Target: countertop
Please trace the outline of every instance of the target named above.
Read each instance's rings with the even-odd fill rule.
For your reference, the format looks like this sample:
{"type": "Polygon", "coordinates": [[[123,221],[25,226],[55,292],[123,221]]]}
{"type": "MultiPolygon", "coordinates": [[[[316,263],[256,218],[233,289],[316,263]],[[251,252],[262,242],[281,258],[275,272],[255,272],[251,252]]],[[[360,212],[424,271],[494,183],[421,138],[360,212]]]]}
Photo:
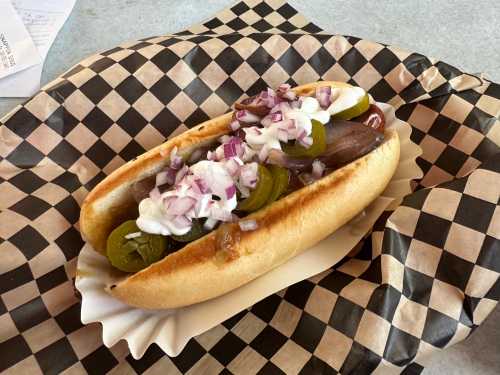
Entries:
{"type": "MultiPolygon", "coordinates": [[[[493,81],[500,81],[500,3],[496,0],[479,0],[471,1],[459,0],[434,1],[430,0],[410,1],[314,0],[304,1],[292,0],[288,2],[311,20],[328,31],[355,36],[398,46],[402,48],[438,58],[467,72],[482,72],[493,81]]],[[[219,10],[235,2],[231,0],[189,0],[180,2],[171,0],[77,0],[74,10],[55,41],[46,59],[42,79],[42,85],[48,82],[85,57],[95,52],[111,48],[122,42],[181,30],[210,16],[219,10]]],[[[445,350],[442,354],[434,356],[423,374],[470,374],[483,375],[500,373],[500,308],[498,307],[483,324],[465,341],[445,350]]],[[[0,117],[16,105],[25,99],[0,99],[0,117]]]]}

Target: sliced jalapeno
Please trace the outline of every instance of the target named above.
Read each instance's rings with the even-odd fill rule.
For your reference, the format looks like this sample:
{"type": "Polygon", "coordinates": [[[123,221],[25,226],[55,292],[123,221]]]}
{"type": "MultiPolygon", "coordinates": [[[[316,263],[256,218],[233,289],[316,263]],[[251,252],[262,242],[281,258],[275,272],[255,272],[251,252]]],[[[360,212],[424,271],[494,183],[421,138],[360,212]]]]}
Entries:
{"type": "Polygon", "coordinates": [[[245,199],[238,205],[238,209],[242,211],[251,212],[255,211],[259,209],[265,205],[270,195],[273,188],[273,178],[271,173],[264,165],[258,165],[258,175],[259,179],[256,187],[250,194],[250,196],[245,199]]]}
{"type": "Polygon", "coordinates": [[[289,155],[295,157],[310,157],[312,158],[320,156],[326,149],[326,132],[325,128],[323,124],[316,120],[312,120],[312,130],[311,135],[313,142],[311,146],[307,148],[297,143],[293,144],[284,144],[283,147],[284,152],[289,155]]]}
{"type": "Polygon", "coordinates": [[[192,223],[192,227],[191,227],[190,231],[183,235],[171,235],[171,238],[179,242],[190,242],[195,240],[201,237],[207,233],[200,221],[195,219],[192,223]]]}
{"type": "Polygon", "coordinates": [[[332,116],[334,120],[335,119],[350,120],[361,115],[362,114],[367,111],[370,105],[369,101],[369,97],[366,93],[360,100],[358,103],[353,106],[342,111],[332,116]]]}
{"type": "Polygon", "coordinates": [[[270,165],[269,168],[273,178],[273,186],[272,191],[267,201],[268,204],[273,202],[277,200],[286,190],[288,186],[289,182],[289,171],[285,168],[275,165],[270,165]]]}
{"type": "Polygon", "coordinates": [[[163,258],[164,254],[168,247],[168,241],[167,237],[145,233],[140,231],[134,220],[130,220],[123,223],[112,231],[107,240],[107,256],[113,266],[122,271],[127,272],[137,272],[158,261],[163,258]],[[137,235],[127,239],[126,236],[137,232],[137,235]]]}

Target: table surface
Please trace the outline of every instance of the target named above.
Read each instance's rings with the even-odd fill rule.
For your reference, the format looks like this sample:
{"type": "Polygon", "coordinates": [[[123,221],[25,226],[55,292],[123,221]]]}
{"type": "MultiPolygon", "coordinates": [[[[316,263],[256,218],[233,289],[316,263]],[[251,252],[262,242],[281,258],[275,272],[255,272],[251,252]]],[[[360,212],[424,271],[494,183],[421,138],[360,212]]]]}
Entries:
{"type": "MultiPolygon", "coordinates": [[[[314,0],[304,1],[292,0],[288,2],[318,25],[331,32],[355,36],[398,46],[402,48],[438,58],[465,71],[474,73],[482,72],[491,80],[500,81],[500,24],[500,2],[496,0],[445,0],[437,2],[430,0],[410,1],[385,0],[371,2],[360,0],[343,1],[335,0],[314,0]]],[[[73,12],[61,31],[48,54],[42,77],[42,84],[49,82],[71,66],[92,53],[111,48],[122,42],[181,30],[212,15],[221,9],[236,2],[232,0],[189,0],[181,2],[172,0],[77,0],[73,12]]],[[[500,374],[500,307],[498,307],[484,323],[465,341],[445,350],[442,354],[432,358],[423,374],[500,374]]],[[[5,99],[0,99],[0,117],[25,99],[5,99]]]]}

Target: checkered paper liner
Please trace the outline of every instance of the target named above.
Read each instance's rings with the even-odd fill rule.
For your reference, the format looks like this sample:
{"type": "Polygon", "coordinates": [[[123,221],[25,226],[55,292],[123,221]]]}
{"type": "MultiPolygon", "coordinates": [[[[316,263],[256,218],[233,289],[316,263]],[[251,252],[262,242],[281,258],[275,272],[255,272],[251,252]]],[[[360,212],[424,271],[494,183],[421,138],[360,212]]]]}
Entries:
{"type": "Polygon", "coordinates": [[[392,205],[397,206],[405,196],[411,193],[411,180],[424,176],[416,162],[416,157],[422,154],[422,149],[410,140],[411,126],[395,117],[395,108],[385,103],[375,102],[385,115],[385,129],[397,132],[400,142],[400,159],[394,175],[383,192],[356,217],[326,238],[279,267],[223,296],[182,308],[157,311],[139,309],[129,306],[114,298],[106,292],[106,287],[117,283],[124,277],[110,265],[106,257],[96,253],[89,245],[83,247],[78,257],[75,286],[81,296],[81,321],[85,324],[97,322],[102,324],[102,339],[105,347],[111,347],[121,340],[126,340],[133,359],[140,359],[151,344],[157,344],[168,356],[178,356],[190,339],[205,332],[241,311],[289,286],[325,271],[341,261],[369,232],[380,215],[392,205]]]}
{"type": "Polygon", "coordinates": [[[420,373],[429,355],[466,338],[485,319],[500,299],[500,212],[499,205],[500,169],[500,86],[423,55],[352,37],[326,34],[283,1],[245,1],[218,14],[212,19],[181,33],[129,43],[84,60],[1,120],[0,132],[0,371],[15,373],[103,373],[111,370],[117,373],[331,373],[356,374],[373,373],[420,373]],[[376,100],[394,104],[399,118],[413,125],[412,138],[425,151],[417,161],[426,175],[414,185],[416,190],[394,212],[385,212],[355,252],[336,267],[271,296],[190,341],[180,356],[170,358],[153,345],[140,361],[132,359],[123,341],[108,350],[102,343],[99,324],[81,325],[79,302],[73,288],[76,258],[83,244],[78,232],[79,203],[95,184],[121,164],[191,126],[225,112],[238,99],[284,82],[294,85],[323,79],[344,81],[365,87],[376,100]]]}

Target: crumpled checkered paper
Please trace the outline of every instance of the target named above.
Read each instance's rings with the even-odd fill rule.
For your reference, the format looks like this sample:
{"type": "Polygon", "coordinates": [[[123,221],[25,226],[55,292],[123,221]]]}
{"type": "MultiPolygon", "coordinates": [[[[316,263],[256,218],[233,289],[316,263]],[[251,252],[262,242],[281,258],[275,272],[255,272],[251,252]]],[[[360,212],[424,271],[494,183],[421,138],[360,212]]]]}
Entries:
{"type": "Polygon", "coordinates": [[[213,19],[180,33],[130,43],[87,58],[2,119],[0,129],[0,371],[19,373],[95,372],[180,373],[338,373],[347,374],[382,373],[420,373],[428,356],[466,338],[488,315],[500,299],[500,200],[500,86],[423,55],[352,37],[325,34],[285,2],[279,1],[243,1],[216,15],[213,19]],[[95,184],[125,161],[200,122],[223,113],[240,98],[284,82],[296,85],[322,79],[344,81],[366,88],[376,100],[394,104],[399,118],[413,125],[412,139],[425,150],[418,162],[426,175],[414,185],[416,190],[394,212],[385,212],[356,251],[333,269],[292,286],[260,302],[191,341],[177,358],[166,357],[157,347],[151,347],[140,361],[132,359],[123,343],[108,349],[102,344],[99,324],[83,326],[79,320],[80,306],[73,289],[76,257],[83,244],[78,231],[79,203],[95,184]]]}

